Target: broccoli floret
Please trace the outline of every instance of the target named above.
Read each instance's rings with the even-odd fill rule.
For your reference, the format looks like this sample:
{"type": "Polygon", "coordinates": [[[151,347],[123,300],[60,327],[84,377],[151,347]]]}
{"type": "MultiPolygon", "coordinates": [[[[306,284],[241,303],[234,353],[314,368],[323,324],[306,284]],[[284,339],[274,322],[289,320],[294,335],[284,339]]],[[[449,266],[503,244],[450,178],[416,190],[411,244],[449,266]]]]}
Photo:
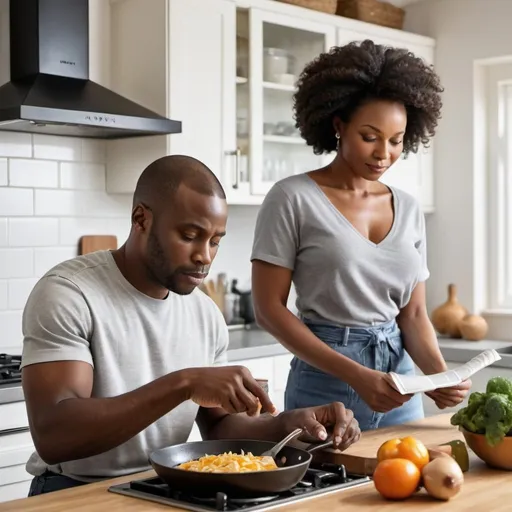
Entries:
{"type": "Polygon", "coordinates": [[[488,383],[486,393],[472,392],[468,401],[468,405],[455,413],[450,420],[452,425],[459,425],[471,432],[485,434],[487,442],[493,447],[503,439],[503,437],[512,433],[512,394],[509,394],[507,388],[512,382],[505,378],[498,377],[491,379],[488,383]],[[488,391],[499,388],[503,392],[488,391]]]}
{"type": "Polygon", "coordinates": [[[484,433],[486,421],[483,412],[483,407],[481,407],[485,401],[485,395],[474,399],[467,407],[462,408],[453,415],[450,420],[452,425],[459,425],[469,431],[477,433],[484,433]]]}
{"type": "Polygon", "coordinates": [[[458,411],[451,417],[451,425],[459,425],[472,432],[483,432],[485,428],[485,419],[481,412],[487,397],[486,393],[472,392],[468,400],[468,405],[458,411]]]}
{"type": "Polygon", "coordinates": [[[495,393],[507,395],[512,400],[512,381],[504,377],[498,376],[490,379],[487,384],[486,391],[487,394],[495,393]]]}
{"type": "Polygon", "coordinates": [[[494,446],[502,441],[503,437],[512,429],[512,400],[505,394],[492,393],[488,398],[483,408],[486,419],[485,431],[486,439],[491,446],[494,446]]]}
{"type": "Polygon", "coordinates": [[[480,406],[484,404],[487,398],[486,393],[476,392],[472,392],[468,400],[468,405],[465,409],[467,410],[467,415],[472,415],[476,413],[480,406]]]}
{"type": "Polygon", "coordinates": [[[464,427],[468,430],[472,432],[479,433],[484,433],[486,429],[488,421],[485,412],[483,405],[477,409],[474,415],[465,417],[465,422],[464,427]]]}
{"type": "Polygon", "coordinates": [[[455,414],[451,416],[450,421],[451,425],[462,425],[465,414],[467,407],[466,407],[459,409],[455,414]]]}

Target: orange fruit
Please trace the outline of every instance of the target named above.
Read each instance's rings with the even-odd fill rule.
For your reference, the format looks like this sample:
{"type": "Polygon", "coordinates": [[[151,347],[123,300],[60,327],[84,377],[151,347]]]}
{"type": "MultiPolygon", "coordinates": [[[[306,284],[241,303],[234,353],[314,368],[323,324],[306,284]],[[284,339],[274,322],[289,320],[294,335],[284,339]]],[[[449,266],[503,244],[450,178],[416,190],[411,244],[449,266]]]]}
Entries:
{"type": "Polygon", "coordinates": [[[404,499],[413,495],[418,488],[421,478],[421,472],[414,463],[407,459],[397,458],[383,460],[377,464],[373,476],[373,481],[376,489],[382,496],[388,499],[404,499]]]}
{"type": "Polygon", "coordinates": [[[419,440],[411,436],[409,436],[402,438],[396,438],[387,441],[381,445],[377,453],[378,462],[389,459],[400,458],[409,460],[415,464],[420,471],[430,460],[428,451],[424,444],[419,440]]]}

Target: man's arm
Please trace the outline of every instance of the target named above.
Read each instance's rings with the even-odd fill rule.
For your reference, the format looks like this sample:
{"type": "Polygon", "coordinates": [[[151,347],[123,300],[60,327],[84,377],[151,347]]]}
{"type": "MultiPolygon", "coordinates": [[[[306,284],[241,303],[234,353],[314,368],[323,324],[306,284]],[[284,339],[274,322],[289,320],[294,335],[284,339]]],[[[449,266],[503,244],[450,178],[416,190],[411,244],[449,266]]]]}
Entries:
{"type": "Polygon", "coordinates": [[[165,414],[187,399],[187,380],[184,370],[169,374],[133,391],[111,398],[91,398],[93,382],[93,369],[89,364],[77,361],[60,361],[29,365],[22,370],[23,386],[31,431],[37,452],[46,463],[51,464],[97,455],[114,448],[127,441],[165,414]]]}
{"type": "Polygon", "coordinates": [[[322,406],[287,411],[275,416],[266,413],[258,417],[250,417],[245,414],[229,414],[221,408],[200,408],[197,417],[197,422],[203,439],[253,439],[275,441],[280,440],[297,428],[305,429],[300,439],[309,442],[324,440],[329,436],[328,431],[332,434],[333,446],[342,450],[359,440],[360,434],[359,425],[351,410],[346,409],[342,403],[336,402],[322,406]]]}
{"type": "Polygon", "coordinates": [[[241,438],[267,440],[273,441],[278,440],[285,436],[284,427],[277,418],[267,413],[255,418],[244,414],[231,415],[221,408],[205,408],[201,407],[198,412],[196,420],[203,439],[232,439],[241,438]]]}
{"type": "MultiPolygon", "coordinates": [[[[112,398],[99,398],[91,397],[93,374],[91,366],[87,363],[75,361],[61,361],[28,365],[23,370],[23,385],[31,431],[37,451],[44,461],[51,464],[93,456],[107,451],[125,442],[182,402],[190,399],[199,404],[217,411],[221,408],[224,415],[245,412],[250,415],[255,414],[260,403],[270,410],[274,407],[267,395],[254,379],[246,368],[237,366],[221,367],[190,368],[171,373],[133,391],[112,398]]],[[[226,432],[235,432],[236,428],[227,428],[226,432]]]]}

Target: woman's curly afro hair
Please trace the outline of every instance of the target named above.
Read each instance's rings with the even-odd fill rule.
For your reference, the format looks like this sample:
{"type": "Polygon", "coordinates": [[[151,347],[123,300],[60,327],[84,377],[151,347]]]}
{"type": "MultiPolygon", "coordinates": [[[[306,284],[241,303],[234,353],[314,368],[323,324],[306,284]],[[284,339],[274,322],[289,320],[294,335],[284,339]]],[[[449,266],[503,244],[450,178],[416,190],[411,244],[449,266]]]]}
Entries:
{"type": "Polygon", "coordinates": [[[336,149],[337,142],[332,119],[336,116],[347,123],[356,109],[366,101],[380,99],[400,102],[405,106],[407,114],[407,126],[403,141],[403,153],[417,152],[420,143],[427,146],[430,138],[434,135],[442,105],[440,94],[443,90],[437,75],[430,66],[407,50],[379,45],[368,39],[361,43],[353,42],[344,46],[332,48],[329,52],[322,54],[307,65],[299,77],[297,90],[294,96],[294,113],[296,125],[307,144],[313,147],[315,154],[328,153],[336,149]]]}

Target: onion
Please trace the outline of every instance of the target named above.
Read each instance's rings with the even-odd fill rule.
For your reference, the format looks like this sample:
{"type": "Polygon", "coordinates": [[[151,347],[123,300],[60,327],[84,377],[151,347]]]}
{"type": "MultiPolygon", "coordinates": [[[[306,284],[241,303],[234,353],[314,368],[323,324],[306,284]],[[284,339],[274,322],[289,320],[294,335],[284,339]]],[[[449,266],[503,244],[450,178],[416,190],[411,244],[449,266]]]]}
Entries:
{"type": "Polygon", "coordinates": [[[460,491],[464,481],[464,477],[461,469],[455,460],[450,457],[444,457],[442,456],[431,461],[422,470],[423,484],[429,495],[435,498],[443,500],[448,500],[456,496],[460,491]]]}

